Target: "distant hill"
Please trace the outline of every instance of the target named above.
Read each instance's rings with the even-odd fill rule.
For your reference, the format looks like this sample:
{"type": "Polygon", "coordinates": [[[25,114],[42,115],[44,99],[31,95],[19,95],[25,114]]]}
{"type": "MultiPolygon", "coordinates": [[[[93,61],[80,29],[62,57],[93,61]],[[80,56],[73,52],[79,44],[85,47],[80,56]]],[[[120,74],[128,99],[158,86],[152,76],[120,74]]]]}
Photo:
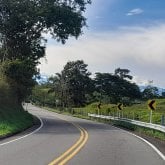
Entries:
{"type": "MultiPolygon", "coordinates": [[[[162,95],[162,92],[165,92],[165,88],[156,87],[158,88],[158,94],[161,95],[162,95]]],[[[139,86],[141,92],[143,92],[146,88],[148,86],[139,86]]]]}
{"type": "Polygon", "coordinates": [[[36,79],[36,81],[40,84],[46,83],[47,82],[49,77],[47,76],[49,75],[41,74],[39,79],[36,79]]]}

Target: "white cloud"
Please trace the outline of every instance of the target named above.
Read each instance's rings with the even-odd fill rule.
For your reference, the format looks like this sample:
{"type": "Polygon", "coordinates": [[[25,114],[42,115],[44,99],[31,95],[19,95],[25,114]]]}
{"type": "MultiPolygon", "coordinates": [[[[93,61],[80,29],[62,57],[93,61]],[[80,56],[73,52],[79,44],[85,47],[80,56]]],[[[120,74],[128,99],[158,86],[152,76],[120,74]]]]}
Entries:
{"type": "Polygon", "coordinates": [[[103,19],[103,17],[101,16],[95,16],[96,19],[103,19]]]}
{"type": "Polygon", "coordinates": [[[47,65],[42,59],[42,65],[40,65],[41,70],[42,74],[43,72],[50,75],[62,70],[67,61],[82,59],[89,65],[89,69],[92,73],[99,72],[112,72],[118,67],[130,69],[132,71],[131,74],[139,77],[143,80],[154,80],[154,83],[160,86],[165,86],[164,69],[165,71],[165,59],[164,61],[165,53],[165,48],[164,44],[165,38],[165,24],[163,24],[148,28],[137,27],[129,28],[124,27],[117,31],[102,33],[91,34],[87,34],[83,36],[77,41],[72,40],[65,45],[48,45],[47,52],[47,65]]]}
{"type": "Polygon", "coordinates": [[[140,14],[144,12],[143,10],[139,8],[136,8],[131,10],[125,15],[129,16],[136,15],[140,14]]]}
{"type": "MultiPolygon", "coordinates": [[[[139,85],[144,86],[150,85],[151,83],[150,84],[151,80],[143,79],[142,78],[138,76],[134,76],[132,82],[134,82],[139,85]]],[[[153,84],[152,83],[152,85],[153,85],[153,84]]]]}

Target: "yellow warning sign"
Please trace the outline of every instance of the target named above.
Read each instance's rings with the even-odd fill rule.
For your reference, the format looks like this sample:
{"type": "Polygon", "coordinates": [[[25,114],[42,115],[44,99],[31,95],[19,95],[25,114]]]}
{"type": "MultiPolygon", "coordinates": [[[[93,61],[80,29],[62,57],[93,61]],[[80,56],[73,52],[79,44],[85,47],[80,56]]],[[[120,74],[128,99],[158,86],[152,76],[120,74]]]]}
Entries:
{"type": "Polygon", "coordinates": [[[123,104],[121,103],[120,102],[117,106],[118,111],[119,110],[123,110],[123,104]]]}
{"type": "Polygon", "coordinates": [[[148,108],[151,110],[156,110],[156,101],[154,100],[148,100],[148,108]]]}

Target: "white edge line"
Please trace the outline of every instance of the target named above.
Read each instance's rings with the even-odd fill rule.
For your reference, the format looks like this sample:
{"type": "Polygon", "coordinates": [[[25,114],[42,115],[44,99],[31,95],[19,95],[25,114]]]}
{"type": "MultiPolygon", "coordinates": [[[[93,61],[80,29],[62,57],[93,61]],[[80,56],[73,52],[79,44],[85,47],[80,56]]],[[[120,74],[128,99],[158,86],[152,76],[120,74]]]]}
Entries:
{"type": "Polygon", "coordinates": [[[165,162],[165,155],[155,146],[145,139],[139,136],[134,134],[127,131],[126,130],[127,133],[132,135],[138,138],[149,145],[155,152],[156,150],[156,152],[165,162]]]}
{"type": "Polygon", "coordinates": [[[37,117],[40,121],[41,124],[39,128],[38,128],[32,132],[26,135],[13,140],[3,143],[0,144],[0,146],[6,145],[10,143],[14,142],[27,137],[39,131],[43,126],[44,125],[42,119],[39,117],[37,117]]]}
{"type": "MultiPolygon", "coordinates": [[[[165,155],[155,146],[145,139],[135,134],[125,130],[118,127],[115,128],[117,128],[128,133],[129,134],[136,137],[137,138],[148,144],[161,158],[165,161],[165,155]]],[[[115,127],[114,125],[113,127],[115,127]]]]}
{"type": "MultiPolygon", "coordinates": [[[[132,135],[146,143],[161,157],[165,162],[165,155],[155,146],[148,141],[141,137],[135,134],[129,132],[125,130],[124,131],[126,132],[131,135],[132,135]]],[[[117,128],[123,131],[123,129],[116,127],[117,128]]],[[[113,127],[115,127],[114,125],[113,127]]]]}
{"type": "MultiPolygon", "coordinates": [[[[134,137],[138,138],[149,145],[165,162],[165,155],[155,146],[145,139],[139,136],[129,132],[118,127],[115,128],[117,128],[126,132],[131,135],[136,136],[134,137]]],[[[116,126],[112,126],[114,127],[116,126]]]]}

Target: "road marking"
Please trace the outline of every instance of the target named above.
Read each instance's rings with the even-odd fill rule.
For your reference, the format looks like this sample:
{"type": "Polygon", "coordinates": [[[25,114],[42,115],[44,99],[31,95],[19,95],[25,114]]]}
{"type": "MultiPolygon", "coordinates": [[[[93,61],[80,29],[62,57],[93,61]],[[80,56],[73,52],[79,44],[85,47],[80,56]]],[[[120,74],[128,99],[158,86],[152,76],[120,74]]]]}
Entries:
{"type": "Polygon", "coordinates": [[[65,120],[66,122],[70,123],[76,127],[80,132],[80,137],[74,145],[72,146],[60,156],[48,164],[49,165],[63,165],[65,164],[72,158],[83,148],[86,143],[88,139],[88,134],[86,130],[78,125],[60,118],[61,120],[65,120]]]}
{"type": "Polygon", "coordinates": [[[128,131],[122,129],[118,127],[112,126],[113,127],[118,128],[120,130],[124,131],[129,134],[136,137],[137,138],[141,140],[150,146],[165,162],[165,155],[155,146],[145,139],[135,134],[128,131]]]}
{"type": "Polygon", "coordinates": [[[27,137],[39,131],[43,126],[44,125],[42,119],[41,118],[36,116],[40,121],[41,124],[39,128],[38,128],[32,132],[28,134],[23,136],[10,141],[3,143],[0,144],[0,146],[6,145],[19,140],[27,137]]]}
{"type": "Polygon", "coordinates": [[[88,134],[86,134],[84,140],[72,153],[61,162],[60,161],[59,165],[64,165],[65,164],[78,153],[85,144],[87,142],[88,138],[88,134]]]}
{"type": "Polygon", "coordinates": [[[140,139],[144,142],[148,144],[161,158],[165,161],[165,155],[157,148],[155,146],[145,139],[139,136],[129,132],[126,132],[140,139]]]}

